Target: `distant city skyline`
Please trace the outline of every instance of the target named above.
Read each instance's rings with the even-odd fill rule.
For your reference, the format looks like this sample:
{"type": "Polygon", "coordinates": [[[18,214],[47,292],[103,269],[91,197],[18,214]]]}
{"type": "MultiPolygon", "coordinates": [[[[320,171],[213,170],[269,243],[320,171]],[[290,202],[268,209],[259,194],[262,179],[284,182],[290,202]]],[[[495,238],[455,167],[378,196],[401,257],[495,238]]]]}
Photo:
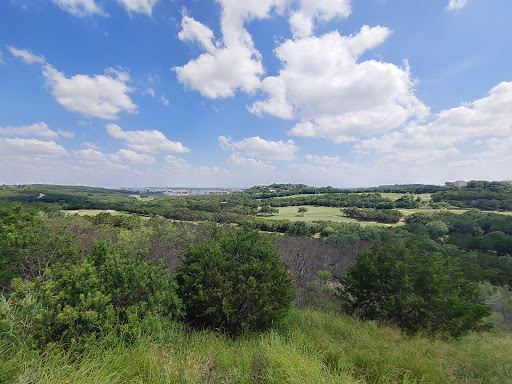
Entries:
{"type": "Polygon", "coordinates": [[[276,183],[298,183],[345,188],[410,183],[442,184],[446,181],[481,179],[498,180],[512,179],[512,26],[512,3],[498,0],[365,0],[265,0],[253,2],[229,0],[172,1],[166,0],[7,0],[0,2],[0,184],[43,183],[111,187],[155,186],[239,188],[276,183]]]}

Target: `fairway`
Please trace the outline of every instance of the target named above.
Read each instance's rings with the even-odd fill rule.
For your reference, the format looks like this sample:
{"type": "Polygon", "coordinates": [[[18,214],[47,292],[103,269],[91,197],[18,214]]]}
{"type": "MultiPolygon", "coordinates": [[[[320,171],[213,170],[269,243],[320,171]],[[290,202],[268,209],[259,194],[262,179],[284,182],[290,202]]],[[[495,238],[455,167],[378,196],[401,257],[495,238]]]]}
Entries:
{"type": "Polygon", "coordinates": [[[374,225],[381,226],[386,225],[380,223],[360,221],[342,216],[341,213],[340,208],[329,207],[303,206],[309,210],[303,215],[298,213],[298,206],[288,207],[279,207],[279,213],[272,216],[268,216],[267,218],[276,220],[285,219],[292,221],[308,221],[328,220],[338,222],[357,223],[364,226],[369,225],[374,225]]]}

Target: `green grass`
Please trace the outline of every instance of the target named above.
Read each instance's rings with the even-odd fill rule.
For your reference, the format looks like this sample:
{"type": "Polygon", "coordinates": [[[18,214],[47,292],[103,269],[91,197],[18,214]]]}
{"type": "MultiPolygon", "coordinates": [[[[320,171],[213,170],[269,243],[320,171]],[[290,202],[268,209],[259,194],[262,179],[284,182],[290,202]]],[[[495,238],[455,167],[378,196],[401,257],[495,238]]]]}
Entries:
{"type": "Polygon", "coordinates": [[[77,214],[80,216],[94,216],[100,213],[104,213],[108,212],[112,214],[113,215],[130,215],[129,213],[120,211],[110,210],[87,209],[79,209],[77,210],[62,210],[63,213],[70,215],[77,214]]]}
{"type": "Polygon", "coordinates": [[[284,322],[261,334],[247,334],[235,340],[216,332],[191,330],[181,323],[174,323],[164,320],[153,324],[151,332],[144,333],[132,344],[126,344],[115,338],[109,344],[102,339],[84,346],[79,350],[64,350],[58,347],[49,348],[43,352],[30,351],[22,345],[0,344],[0,383],[35,383],[48,384],[69,382],[74,384],[125,383],[294,383],[449,383],[510,383],[512,375],[512,336],[505,334],[472,334],[459,340],[437,340],[419,336],[405,336],[393,326],[379,326],[373,322],[364,322],[345,316],[310,310],[293,310],[284,322]]]}
{"type": "Polygon", "coordinates": [[[338,222],[343,222],[358,223],[362,225],[384,225],[384,224],[360,221],[342,216],[341,213],[340,208],[311,206],[307,205],[308,211],[303,215],[298,213],[298,206],[282,207],[278,207],[279,213],[272,216],[268,216],[269,219],[286,219],[292,221],[307,221],[328,220],[338,222]]]}
{"type": "MultiPolygon", "coordinates": [[[[403,196],[405,194],[401,193],[380,193],[383,197],[388,198],[392,200],[396,200],[403,196]]],[[[295,195],[286,196],[274,197],[277,199],[293,198],[298,197],[305,197],[314,196],[314,194],[297,194],[295,195]]],[[[416,197],[421,197],[423,201],[424,200],[430,200],[431,198],[431,194],[426,193],[428,194],[415,194],[416,197]]],[[[335,193],[333,194],[326,194],[329,195],[345,195],[341,193],[335,193]]],[[[320,193],[315,195],[318,195],[316,196],[327,195],[324,193],[320,193]]],[[[369,194],[367,193],[355,193],[358,194],[369,194]]]]}

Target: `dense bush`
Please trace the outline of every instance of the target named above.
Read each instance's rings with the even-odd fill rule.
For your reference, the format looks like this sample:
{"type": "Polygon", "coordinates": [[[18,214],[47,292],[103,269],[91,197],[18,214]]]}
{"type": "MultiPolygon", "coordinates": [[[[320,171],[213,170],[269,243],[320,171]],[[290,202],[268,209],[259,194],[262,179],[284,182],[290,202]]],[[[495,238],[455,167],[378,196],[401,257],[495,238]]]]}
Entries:
{"type": "Polygon", "coordinates": [[[359,254],[356,262],[341,281],[340,295],[350,311],[360,314],[363,318],[384,320],[395,322],[403,329],[410,332],[425,331],[431,333],[441,332],[454,336],[458,336],[470,330],[482,328],[482,318],[489,315],[491,309],[483,302],[477,285],[466,280],[458,267],[440,253],[418,251],[412,244],[407,248],[382,244],[359,254]]]}
{"type": "Polygon", "coordinates": [[[232,232],[227,230],[219,230],[214,232],[210,240],[196,245],[192,244],[184,254],[183,263],[176,271],[177,293],[183,303],[186,313],[186,318],[195,325],[223,329],[234,334],[246,329],[265,329],[275,321],[280,320],[287,312],[294,298],[291,280],[267,237],[255,231],[232,232]]]}
{"type": "Polygon", "coordinates": [[[13,281],[13,291],[9,297],[9,303],[0,314],[2,327],[11,333],[25,338],[28,342],[40,347],[51,341],[59,341],[72,344],[100,333],[107,333],[117,329],[127,335],[137,331],[137,326],[142,319],[151,313],[163,315],[178,314],[180,306],[171,285],[171,281],[165,268],[143,260],[145,252],[131,252],[102,242],[97,244],[81,263],[62,265],[57,264],[47,270],[45,278],[39,277],[33,281],[22,282],[20,278],[13,281]]]}

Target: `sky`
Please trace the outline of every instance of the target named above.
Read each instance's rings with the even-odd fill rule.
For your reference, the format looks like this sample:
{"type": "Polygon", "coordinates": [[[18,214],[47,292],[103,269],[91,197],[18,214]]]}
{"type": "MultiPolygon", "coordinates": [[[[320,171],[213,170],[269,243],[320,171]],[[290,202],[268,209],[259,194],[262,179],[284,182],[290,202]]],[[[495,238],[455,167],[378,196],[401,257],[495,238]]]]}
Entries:
{"type": "Polygon", "coordinates": [[[111,187],[160,186],[179,187],[243,187],[274,183],[301,183],[321,186],[352,187],[415,183],[441,183],[462,179],[512,180],[512,1],[506,0],[151,0],[1,0],[0,5],[0,184],[41,183],[111,187]]]}

